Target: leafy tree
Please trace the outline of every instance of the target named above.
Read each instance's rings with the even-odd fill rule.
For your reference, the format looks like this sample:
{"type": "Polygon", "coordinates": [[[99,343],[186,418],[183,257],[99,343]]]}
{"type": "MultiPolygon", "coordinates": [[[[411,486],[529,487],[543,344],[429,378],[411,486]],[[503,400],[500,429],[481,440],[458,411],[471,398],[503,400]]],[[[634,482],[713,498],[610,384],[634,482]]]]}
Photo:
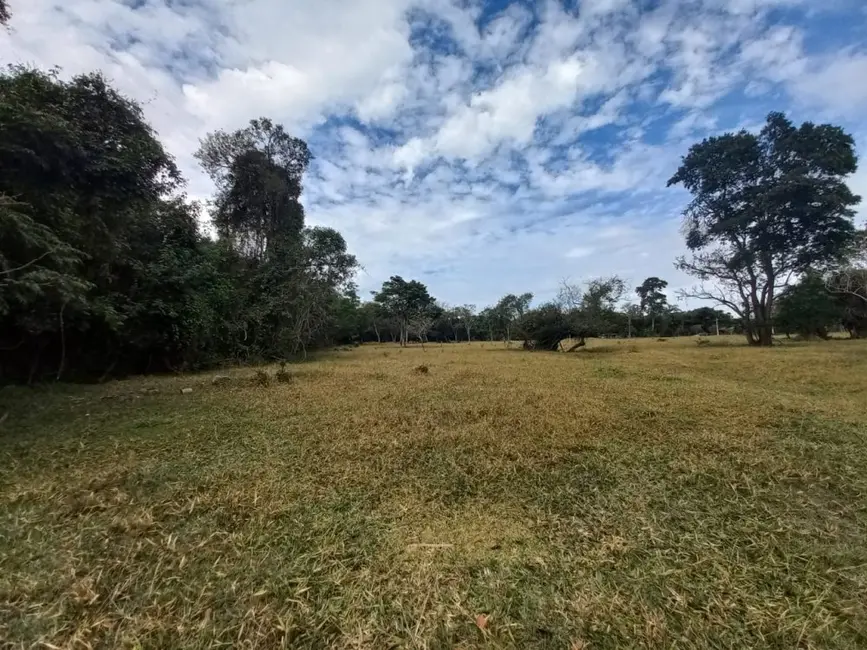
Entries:
{"type": "Polygon", "coordinates": [[[511,344],[513,327],[522,317],[529,307],[533,297],[533,293],[525,293],[520,295],[508,294],[502,298],[493,309],[496,318],[501,325],[504,336],[504,341],[507,346],[511,344]]]}
{"type": "Polygon", "coordinates": [[[302,175],[310,157],[305,144],[264,118],[235,133],[207,136],[199,155],[218,185],[214,216],[219,238],[212,242],[199,232],[199,207],[182,196],[183,180],[137,106],[115,90],[99,75],[83,75],[62,81],[57,74],[13,66],[0,73],[0,283],[0,378],[7,380],[78,377],[191,368],[230,361],[304,354],[310,346],[354,335],[357,301],[350,282],[357,264],[339,233],[329,228],[305,228],[299,199],[302,175]]]}
{"type": "Polygon", "coordinates": [[[668,185],[682,184],[694,197],[684,212],[687,246],[692,252],[691,259],[679,258],[677,267],[703,281],[714,281],[715,287],[701,286],[684,294],[690,297],[713,300],[735,312],[742,319],[747,340],[752,344],[771,345],[775,296],[791,277],[812,268],[820,269],[838,260],[854,238],[853,207],[861,200],[848,189],[844,179],[856,170],[857,162],[852,138],[839,127],[806,123],[797,128],[780,113],[771,113],[759,135],[743,131],[710,138],[692,147],[668,185]]]}
{"type": "Polygon", "coordinates": [[[823,278],[815,273],[808,273],[799,282],[784,289],[778,301],[775,318],[775,325],[786,334],[796,333],[806,339],[814,337],[827,338],[829,328],[840,323],[843,319],[843,305],[827,290],[823,278]]]}
{"type": "Polygon", "coordinates": [[[405,346],[408,341],[410,321],[417,323],[422,316],[428,314],[434,306],[434,300],[430,295],[426,286],[417,280],[407,281],[399,276],[392,276],[388,281],[384,282],[381,291],[375,295],[374,300],[383,306],[384,310],[395,317],[398,323],[401,346],[405,346]]]}
{"type": "Polygon", "coordinates": [[[859,338],[867,332],[867,231],[861,231],[857,238],[850,257],[840,268],[834,270],[826,276],[825,285],[829,292],[836,296],[844,311],[843,322],[853,338],[859,338]]]}
{"type": "Polygon", "coordinates": [[[300,236],[304,222],[304,212],[299,200],[302,188],[302,178],[312,157],[305,142],[286,133],[283,127],[266,118],[251,120],[249,127],[230,133],[219,131],[207,135],[202,141],[196,156],[217,187],[216,209],[214,215],[214,222],[220,236],[228,241],[244,256],[255,261],[263,261],[270,246],[280,239],[297,240],[300,236]]]}
{"type": "Polygon", "coordinates": [[[456,324],[460,325],[464,328],[468,342],[472,340],[472,330],[476,306],[472,304],[466,304],[455,308],[454,307],[453,312],[456,324]]]}
{"type": "Polygon", "coordinates": [[[7,4],[4,0],[0,0],[0,25],[6,25],[10,19],[11,15],[7,4]]]}
{"type": "Polygon", "coordinates": [[[495,339],[495,334],[498,328],[499,318],[494,307],[492,305],[491,307],[487,307],[480,312],[476,318],[476,321],[479,327],[484,330],[487,334],[489,341],[493,342],[495,339]]]}
{"type": "Polygon", "coordinates": [[[561,283],[557,301],[545,304],[528,312],[521,321],[521,330],[525,340],[524,348],[558,349],[563,339],[572,338],[577,340],[568,351],[572,351],[585,345],[587,337],[598,336],[611,332],[614,328],[617,316],[616,307],[625,290],[625,283],[617,276],[592,279],[583,286],[570,283],[565,281],[561,283]]]}
{"type": "Polygon", "coordinates": [[[668,286],[668,282],[654,276],[646,279],[635,291],[640,300],[639,309],[641,314],[649,314],[651,317],[651,334],[655,334],[655,321],[656,317],[662,315],[667,307],[667,299],[666,294],[662,291],[668,286]]]}
{"type": "Polygon", "coordinates": [[[358,308],[358,316],[361,327],[364,332],[371,331],[378,344],[382,342],[382,330],[384,327],[387,316],[382,305],[374,301],[370,301],[361,304],[358,308]]]}
{"type": "Polygon", "coordinates": [[[4,205],[6,235],[0,243],[0,252],[12,269],[26,263],[27,281],[32,290],[25,305],[21,273],[6,273],[7,287],[3,295],[13,297],[10,282],[16,282],[15,307],[0,321],[0,338],[4,347],[14,347],[14,353],[5,355],[3,372],[9,376],[41,376],[52,364],[60,376],[67,365],[94,370],[116,364],[124,344],[121,338],[131,292],[144,269],[139,259],[150,248],[150,233],[162,226],[159,217],[166,196],[178,188],[181,179],[174,164],[143,119],[140,108],[110,87],[101,75],[82,75],[62,82],[57,75],[18,66],[0,75],[0,195],[15,197],[15,205],[4,205]]]}

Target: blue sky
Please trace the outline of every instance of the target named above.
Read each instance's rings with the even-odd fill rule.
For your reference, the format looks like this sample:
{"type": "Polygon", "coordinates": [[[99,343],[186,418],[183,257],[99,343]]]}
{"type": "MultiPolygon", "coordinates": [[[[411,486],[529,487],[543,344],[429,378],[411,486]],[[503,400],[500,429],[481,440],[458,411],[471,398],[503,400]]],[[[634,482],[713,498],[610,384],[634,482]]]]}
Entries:
{"type": "MultiPolygon", "coordinates": [[[[532,291],[541,299],[554,295],[559,282],[616,273],[635,285],[651,274],[670,280],[670,294],[692,282],[672,268],[673,259],[683,251],[679,213],[687,198],[680,190],[664,187],[691,142],[734,128],[758,128],[769,110],[785,110],[794,120],[833,121],[851,131],[863,156],[867,149],[867,11],[864,0],[574,0],[564,2],[435,0],[12,0],[12,32],[0,36],[0,61],[62,67],[66,75],[100,68],[125,93],[141,101],[147,116],[187,176],[190,197],[207,198],[212,189],[192,158],[200,136],[212,129],[241,127],[252,117],[269,116],[309,142],[315,156],[303,197],[309,222],[339,228],[364,267],[357,280],[365,293],[394,273],[426,282],[435,296],[451,303],[489,304],[505,293],[532,291]]],[[[856,192],[867,195],[867,164],[850,182],[856,192]]]]}

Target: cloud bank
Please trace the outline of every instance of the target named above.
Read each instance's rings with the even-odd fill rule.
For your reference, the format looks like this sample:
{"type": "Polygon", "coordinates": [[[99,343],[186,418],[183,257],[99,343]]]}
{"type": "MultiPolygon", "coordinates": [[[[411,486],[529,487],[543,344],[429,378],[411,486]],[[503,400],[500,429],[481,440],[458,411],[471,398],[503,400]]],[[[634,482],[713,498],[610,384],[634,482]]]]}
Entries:
{"type": "MultiPolygon", "coordinates": [[[[637,285],[648,274],[669,279],[672,291],[691,282],[671,267],[682,248],[678,215],[687,197],[664,186],[691,142],[729,129],[759,126],[769,110],[784,110],[795,120],[834,121],[851,131],[862,153],[867,149],[867,14],[858,0],[835,0],[821,5],[800,0],[598,0],[531,2],[428,0],[16,0],[11,32],[0,36],[0,61],[62,67],[64,75],[100,69],[126,94],[142,102],[146,115],[187,176],[190,196],[206,198],[212,189],[192,158],[200,137],[213,128],[238,128],[254,117],[269,116],[309,142],[315,156],[303,197],[309,221],[339,228],[364,266],[358,282],[364,292],[375,288],[392,273],[423,280],[437,297],[456,303],[488,304],[507,292],[552,296],[560,279],[619,273],[637,285]]],[[[867,196],[867,166],[852,181],[853,190],[867,196]]]]}

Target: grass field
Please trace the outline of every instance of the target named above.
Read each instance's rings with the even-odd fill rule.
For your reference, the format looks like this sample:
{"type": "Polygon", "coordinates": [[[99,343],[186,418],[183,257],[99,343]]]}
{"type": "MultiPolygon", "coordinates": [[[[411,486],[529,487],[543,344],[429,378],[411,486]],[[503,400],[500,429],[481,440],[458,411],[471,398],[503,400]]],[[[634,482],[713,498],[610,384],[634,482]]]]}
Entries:
{"type": "Polygon", "coordinates": [[[0,413],[9,412],[0,430],[0,637],[9,647],[490,648],[867,648],[867,342],[839,341],[750,349],[724,337],[701,347],[692,340],[596,341],[579,354],[529,353],[489,343],[418,347],[366,346],[290,367],[292,382],[256,386],[252,369],[233,370],[228,384],[213,386],[210,375],[135,379],[101,386],[0,390],[0,413]]]}

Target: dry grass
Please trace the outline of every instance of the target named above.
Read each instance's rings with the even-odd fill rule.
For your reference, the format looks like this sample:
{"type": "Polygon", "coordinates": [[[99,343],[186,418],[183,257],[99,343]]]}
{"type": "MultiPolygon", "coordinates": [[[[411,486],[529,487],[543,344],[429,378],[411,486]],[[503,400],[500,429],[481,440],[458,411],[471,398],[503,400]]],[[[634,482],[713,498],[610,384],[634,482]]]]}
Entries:
{"type": "Polygon", "coordinates": [[[453,647],[648,648],[696,647],[867,648],[867,344],[859,342],[796,343],[759,351],[722,338],[700,347],[691,339],[595,342],[577,354],[528,353],[490,344],[414,347],[366,346],[291,368],[292,382],[254,383],[252,370],[233,371],[231,380],[212,386],[210,376],[131,380],[98,387],[70,387],[41,391],[8,388],[0,392],[0,412],[10,412],[0,431],[0,638],[11,647],[240,647],[449,648],[453,647]]]}

